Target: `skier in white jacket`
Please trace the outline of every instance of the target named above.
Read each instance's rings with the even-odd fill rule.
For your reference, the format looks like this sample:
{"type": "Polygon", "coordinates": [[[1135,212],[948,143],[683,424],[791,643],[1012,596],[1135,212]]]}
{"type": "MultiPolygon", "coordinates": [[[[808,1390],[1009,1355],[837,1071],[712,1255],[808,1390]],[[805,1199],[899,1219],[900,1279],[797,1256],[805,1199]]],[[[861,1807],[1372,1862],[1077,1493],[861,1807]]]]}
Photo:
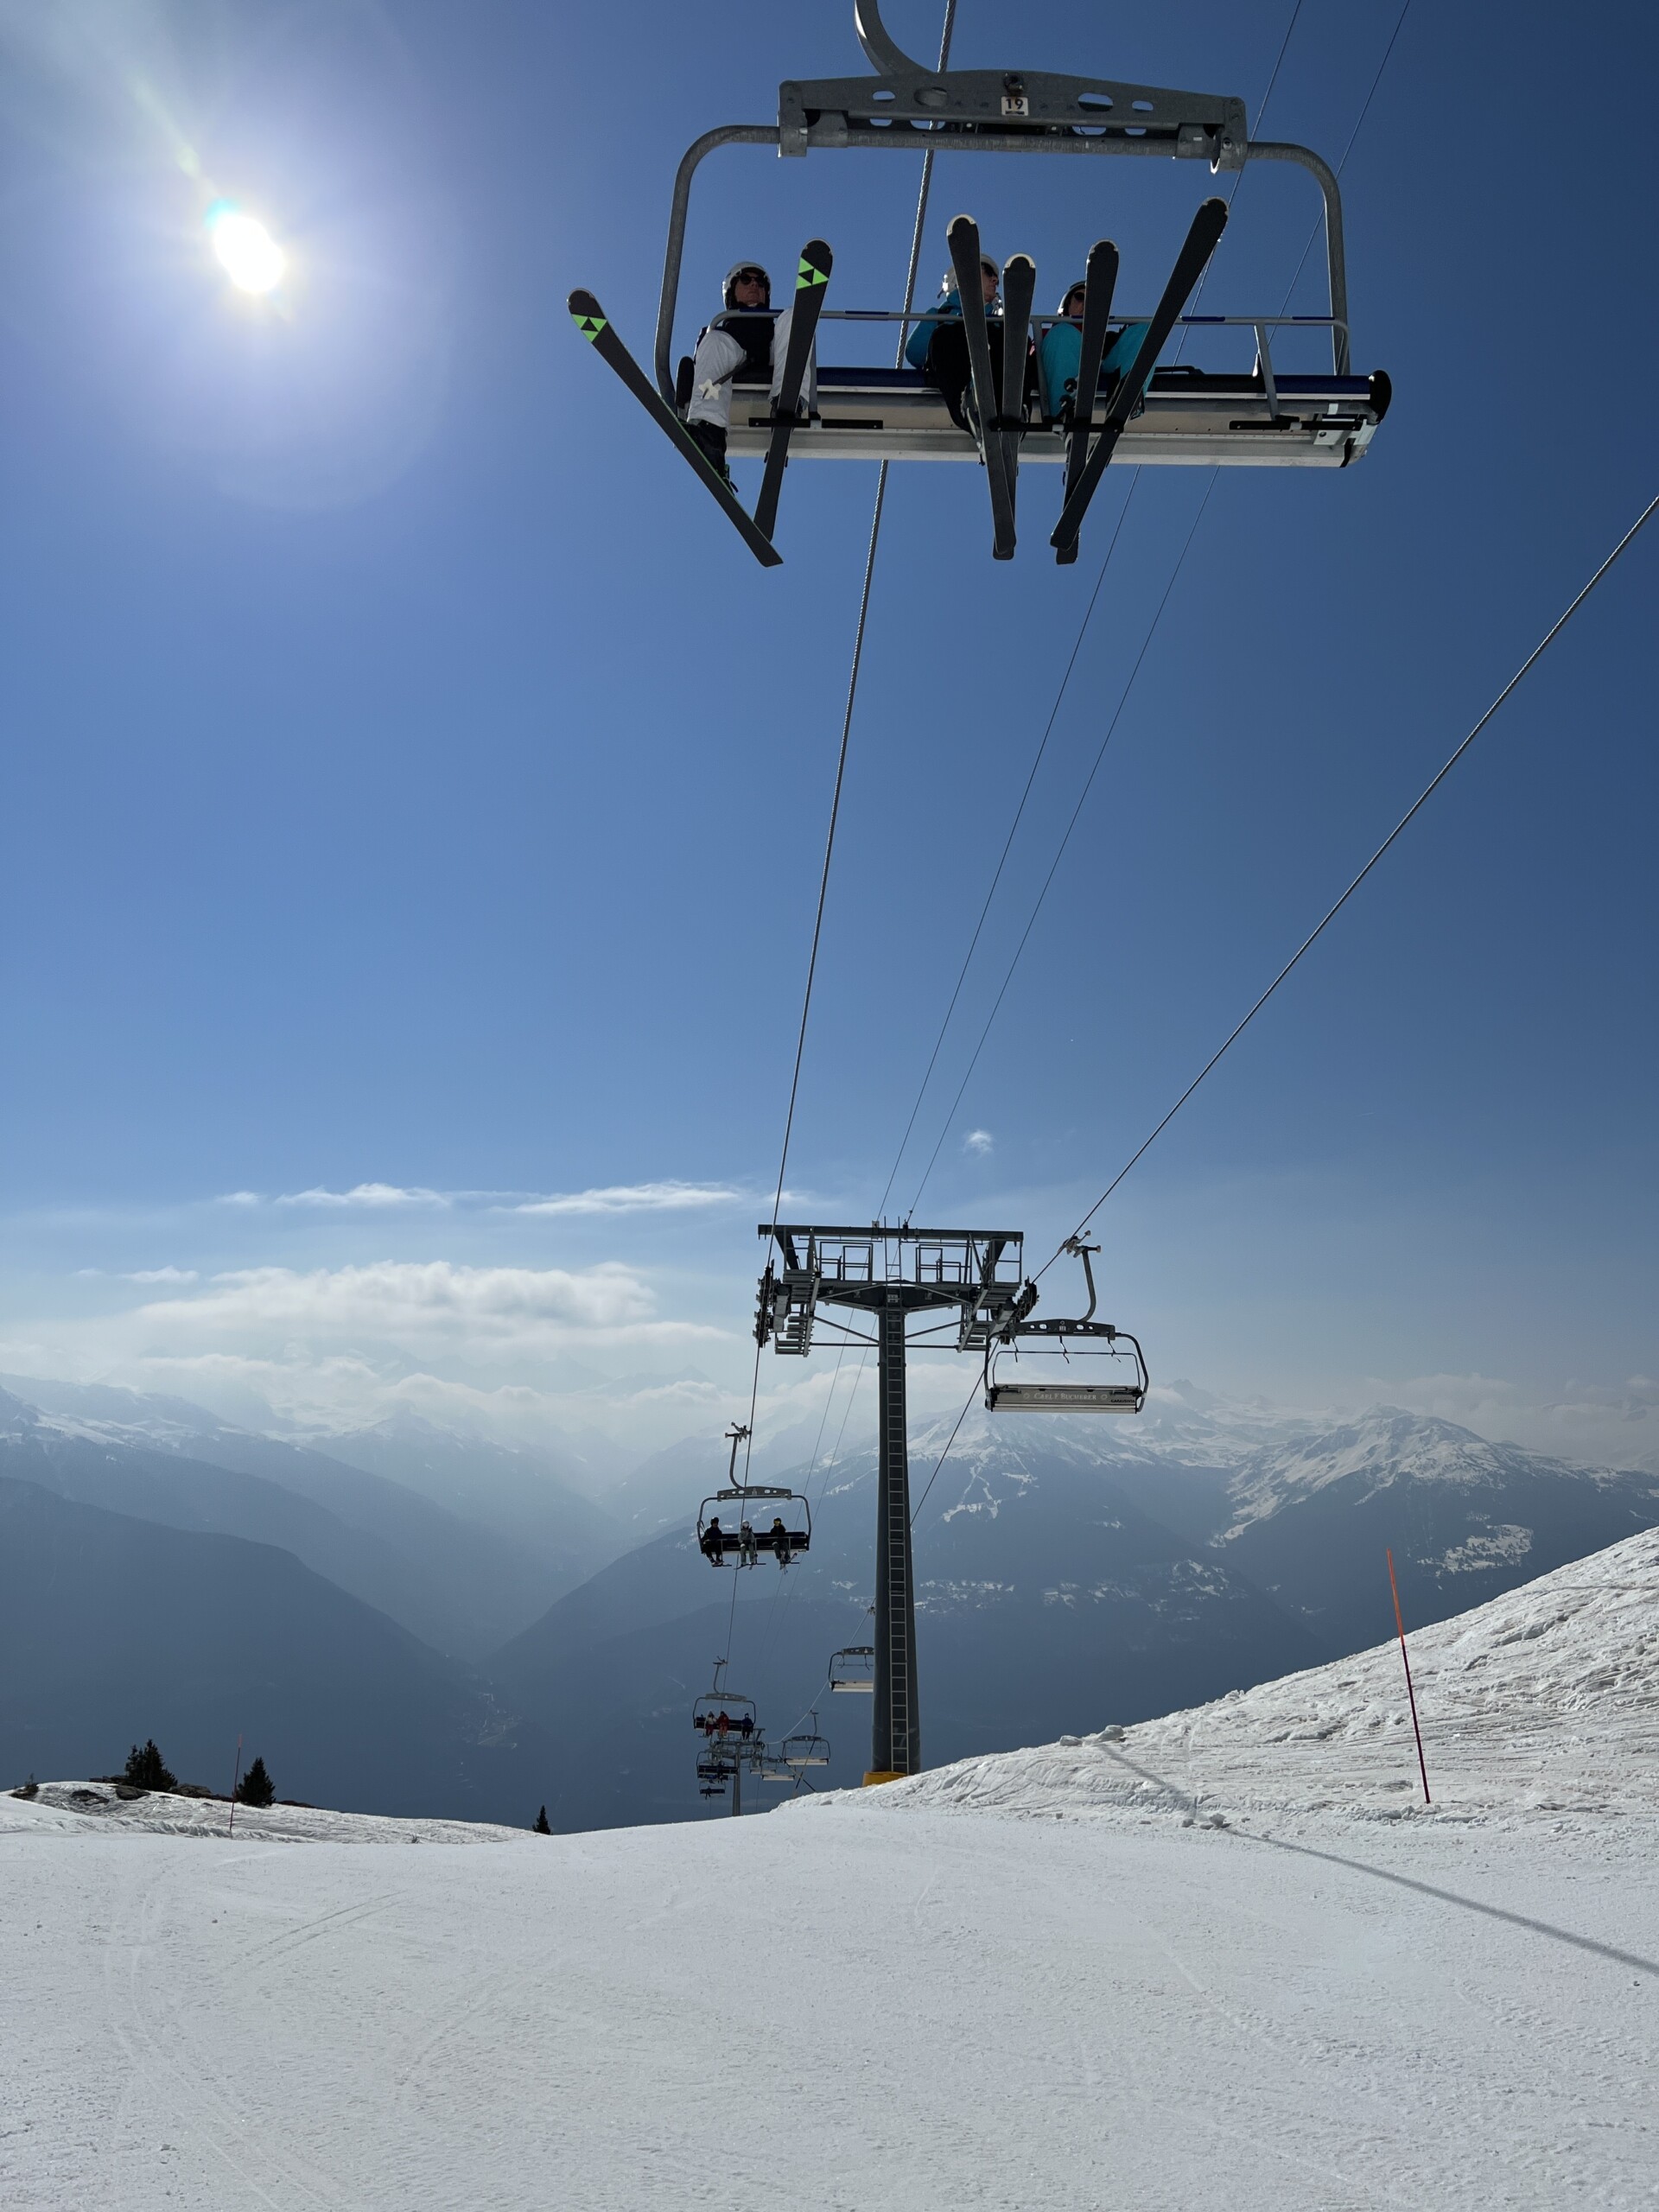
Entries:
{"type": "MultiPolygon", "coordinates": [[[[761,264],[741,260],[728,272],[723,286],[724,311],[700,334],[692,362],[692,387],[685,416],[690,434],[721,475],[728,476],[726,453],[734,378],[747,362],[760,372],[770,372],[770,394],[774,400],[780,388],[793,307],[771,314],[771,279],[761,264]]],[[[808,417],[816,405],[816,352],[809,362],[797,411],[808,417]]]]}

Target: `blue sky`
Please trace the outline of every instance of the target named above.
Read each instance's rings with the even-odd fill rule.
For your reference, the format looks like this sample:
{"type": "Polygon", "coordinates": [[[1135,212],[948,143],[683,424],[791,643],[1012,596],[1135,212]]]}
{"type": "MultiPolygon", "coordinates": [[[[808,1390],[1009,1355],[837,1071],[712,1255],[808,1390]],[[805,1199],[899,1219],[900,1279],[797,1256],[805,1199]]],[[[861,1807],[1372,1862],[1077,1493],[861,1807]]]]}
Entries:
{"type": "MultiPolygon", "coordinates": [[[[675,162],[690,137],[723,120],[766,120],[784,77],[861,66],[842,0],[713,22],[509,2],[1,8],[6,865],[1,880],[0,1364],[369,1415],[418,1379],[435,1405],[511,1389],[527,1420],[561,1361],[601,1374],[708,1376],[622,1430],[718,1429],[741,1386],[763,1201],[775,1169],[873,486],[874,468],[790,471],[780,571],[764,575],[574,334],[563,306],[575,282],[645,353],[675,162]],[[200,230],[223,194],[257,209],[290,251],[281,313],[232,294],[200,230]]],[[[980,957],[893,1189],[905,1206],[941,1137],[925,1212],[1026,1228],[1043,1256],[1174,1096],[1654,491],[1653,431],[1617,377],[1653,355],[1641,134],[1536,130],[1541,86],[1644,80],[1656,60],[1650,11],[1413,5],[1344,175],[1356,365],[1387,367],[1395,408],[1363,466],[1338,476],[1239,470],[1212,495],[1024,960],[958,1110],[946,1116],[986,1012],[1209,480],[1163,469],[1108,482],[1076,569],[1057,572],[1043,547],[1046,473],[1027,478],[1027,531],[1011,566],[993,564],[982,485],[970,470],[894,474],[789,1183],[824,1217],[868,1215],[885,1182],[1120,503],[1135,491],[980,957]]],[[[1107,1311],[1137,1327],[1157,1373],[1307,1403],[1389,1395],[1609,1457],[1649,1456],[1654,1346],[1656,1001],[1652,741],[1656,540],[1640,543],[1102,1218],[1107,1311]]],[[[955,57],[1237,92],[1255,129],[1340,153],[1398,13],[1304,0],[1264,124],[1257,113],[1291,4],[1193,0],[1103,21],[1097,9],[963,1],[955,57]]],[[[704,170],[686,253],[683,340],[739,254],[784,269],[804,237],[835,243],[842,304],[896,305],[918,166],[907,158],[718,156],[704,170]]],[[[940,163],[925,281],[942,265],[944,226],[963,206],[995,251],[1029,250],[1055,295],[1109,231],[1128,306],[1154,296],[1207,174],[1176,163],[940,163]]],[[[1246,173],[1206,306],[1274,307],[1313,213],[1294,170],[1246,173]]],[[[927,51],[937,18],[893,0],[890,28],[927,51]]]]}

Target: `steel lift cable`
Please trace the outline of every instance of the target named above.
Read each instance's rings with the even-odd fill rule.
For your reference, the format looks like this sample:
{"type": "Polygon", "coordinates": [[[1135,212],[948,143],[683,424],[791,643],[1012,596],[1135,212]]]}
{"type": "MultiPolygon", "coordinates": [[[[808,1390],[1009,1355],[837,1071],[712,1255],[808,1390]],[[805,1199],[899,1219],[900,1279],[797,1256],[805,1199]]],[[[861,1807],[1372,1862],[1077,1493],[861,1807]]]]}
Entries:
{"type": "MultiPolygon", "coordinates": [[[[867,1366],[868,1351],[861,1352],[858,1366],[855,1372],[852,1386],[844,1404],[841,1424],[831,1455],[824,1464],[820,1479],[819,1498],[817,1502],[821,1503],[830,1471],[840,1463],[841,1448],[851,1408],[867,1366]]],[[[793,1733],[815,1708],[810,1704],[798,1717],[789,1732],[793,1733]]],[[[825,1680],[814,1697],[830,1692],[832,1688],[826,1668],[825,1680]]],[[[763,1643],[762,1652],[764,1657],[766,1647],[763,1643]]],[[[912,1514],[912,1527],[915,1523],[912,1514]]]]}
{"type": "MultiPolygon", "coordinates": [[[[1336,175],[1340,177],[1352,152],[1361,130],[1369,114],[1387,67],[1395,47],[1411,4],[1411,0],[1404,0],[1392,32],[1382,55],[1355,124],[1351,130],[1336,168],[1336,175]]],[[[954,1444],[956,1437],[971,1404],[978,1386],[976,1382],[970,1390],[944,1446],[923,1491],[922,1497],[912,1516],[912,1527],[915,1525],[916,1516],[919,1513],[921,1504],[925,1499],[954,1444]]],[[[1289,302],[1294,294],[1295,284],[1299,280],[1302,269],[1305,265],[1307,256],[1319,234],[1319,223],[1317,219],[1315,224],[1302,253],[1290,283],[1287,289],[1284,304],[1281,312],[1287,311],[1289,302]]],[[[1264,97],[1262,109],[1265,109],[1267,99],[1271,94],[1274,84],[1276,80],[1280,67],[1282,62],[1291,31],[1294,30],[1297,18],[1300,14],[1301,0],[1297,0],[1297,6],[1294,11],[1283,42],[1282,41],[1278,60],[1275,63],[1273,75],[1270,79],[1268,92],[1264,97]]],[[[1135,1163],[1132,1160],[1114,1183],[1103,1196],[1102,1199],[1096,1202],[1096,1206],[1091,1210],[1091,1215],[1087,1218],[1091,1218],[1093,1212],[1097,1211],[1100,1205],[1104,1203],[1105,1198],[1109,1196],[1112,1190],[1116,1187],[1116,1182],[1122,1180],[1122,1174],[1126,1174],[1135,1163]]],[[[957,1106],[959,1103],[961,1094],[959,1091],[957,1101],[953,1103],[950,1117],[947,1121],[944,1132],[941,1134],[940,1145],[944,1142],[944,1134],[948,1133],[950,1120],[954,1120],[957,1106]]],[[[1063,1244],[1057,1252],[1045,1264],[1042,1269],[1039,1271],[1040,1274],[1047,1272],[1048,1268],[1053,1264],[1054,1259],[1058,1257],[1060,1253],[1065,1248],[1063,1244]]],[[[1185,1103],[1185,1098],[1177,1102],[1176,1107],[1171,1110],[1171,1116],[1166,1117],[1166,1121],[1173,1116],[1173,1113],[1179,1110],[1180,1104],[1185,1103]]],[[[1207,282],[1209,270],[1206,269],[1204,277],[1201,281],[1198,292],[1201,293],[1204,283],[1207,282]]],[[[1645,512],[1636,526],[1638,530],[1648,518],[1645,512]]],[[[1198,1080],[1202,1082],[1204,1075],[1207,1074],[1209,1071],[1207,1067],[1201,1073],[1198,1080]]],[[[1623,542],[1616,550],[1613,558],[1617,558],[1618,553],[1623,550],[1623,542]]],[[[1160,1124],[1160,1128],[1153,1133],[1154,1137],[1160,1134],[1163,1124],[1160,1124]]],[[[1212,488],[1215,479],[1215,473],[1212,471],[1211,484],[1212,488]]],[[[936,1158],[939,1147],[936,1146],[934,1157],[936,1158]]],[[[978,1048],[976,1047],[975,1058],[978,1058],[978,1048]]],[[[1147,1141],[1148,1146],[1153,1140],[1150,1137],[1147,1141]]],[[[1224,1045],[1223,1052],[1228,1048],[1224,1045]]],[[[981,1045],[982,1046],[983,1039],[982,1035],[981,1045]]],[[[1185,331],[1182,337],[1185,343],[1185,331]]],[[[1592,585],[1597,579],[1592,579],[1592,585]]],[[[1272,988],[1277,988],[1276,982],[1272,988]]],[[[1141,1149],[1144,1152],[1146,1146],[1141,1149]]],[[[1135,1159],[1140,1158],[1138,1153],[1135,1159]]],[[[1247,1016],[1246,1020],[1252,1017],[1247,1016]]],[[[1000,994],[998,1002],[1000,1005],[1000,994]]],[[[1395,834],[1398,834],[1397,829],[1395,834]]],[[[1227,1041],[1230,1044],[1230,1039],[1227,1041]]],[[[1350,886],[1351,889],[1355,887],[1350,886]]]]}
{"type": "MultiPolygon", "coordinates": [[[[1655,495],[1402,817],[1221,1045],[1088,1210],[1073,1234],[1082,1236],[1096,1214],[1275,992],[1402,832],[1659,508],[1659,495],[1655,495]]],[[[948,1455],[979,1385],[976,1381],[912,1516],[912,1527],[948,1455]]],[[[1039,1281],[1066,1249],[1064,1242],[1032,1278],[1039,1281]]]]}
{"type": "Polygon", "coordinates": [[[934,1484],[954,1444],[963,1421],[981,1386],[979,1378],[976,1377],[925,1485],[912,1513],[910,1524],[912,1530],[934,1484]]]}
{"type": "MultiPolygon", "coordinates": [[[[837,1355],[808,1468],[804,1488],[811,1504],[820,1502],[828,1471],[820,1484],[819,1499],[811,1499],[812,1479],[818,1470],[819,1457],[836,1390],[839,1382],[848,1346],[844,1339],[837,1347],[837,1355]]],[[[780,1575],[774,1591],[756,1661],[757,1675],[764,1667],[777,1618],[779,1605],[791,1586],[787,1575],[780,1575]]]]}
{"type": "MultiPolygon", "coordinates": [[[[815,1508],[822,1504],[827,1488],[829,1474],[839,1464],[841,1448],[850,1412],[866,1370],[868,1350],[861,1351],[849,1390],[844,1402],[842,1414],[836,1443],[831,1453],[818,1471],[818,1496],[811,1501],[815,1508]]],[[[764,1666],[779,1606],[796,1586],[791,1583],[787,1589],[781,1587],[775,1591],[766,1630],[763,1635],[757,1669],[764,1666]]]]}
{"type": "MultiPolygon", "coordinates": [[[[830,877],[871,597],[874,565],[885,503],[888,464],[884,459],[880,466],[852,654],[823,857],[772,1217],[774,1233],[779,1217],[830,877]]],[[[903,313],[907,317],[912,308],[934,162],[934,148],[925,149],[908,263],[903,313]]],[[[762,1345],[757,1341],[752,1378],[751,1403],[744,1458],[746,1483],[751,1461],[762,1345]]],[[[947,67],[958,0],[945,0],[938,67],[942,73],[947,67]]],[[[729,1661],[735,1613],[735,1570],[726,1656],[729,1661]]],[[[898,360],[902,365],[906,322],[900,321],[898,360]]]]}
{"type": "MultiPolygon", "coordinates": [[[[1035,779],[1092,618],[1141,477],[1138,469],[1134,474],[1119,512],[1113,533],[1084,613],[1035,755],[972,935],[930,1056],[876,1213],[877,1219],[885,1217],[885,1208],[916,1122],[986,922],[1035,779]]],[[[1258,125],[1269,103],[1304,2],[1295,0],[1257,115],[1258,125]]],[[[1206,265],[1187,311],[1192,313],[1206,283],[1213,264],[1206,265]]],[[[1231,182],[1227,196],[1230,207],[1243,181],[1243,171],[1231,182]]],[[[960,1101],[960,1090],[933,1156],[935,1160],[960,1101]]],[[[1184,326],[1177,348],[1177,359],[1184,350],[1190,330],[1184,326]]],[[[912,1215],[921,1192],[919,1189],[910,1210],[912,1215]]],[[[1305,248],[1302,261],[1298,265],[1298,276],[1307,255],[1305,248]]],[[[1214,483],[1216,472],[1212,471],[1211,489],[1214,483]]],[[[931,1172],[931,1160],[928,1173],[931,1172]]]]}
{"type": "MultiPolygon", "coordinates": [[[[1256,124],[1259,130],[1273,93],[1302,9],[1303,0],[1295,0],[1263,97],[1256,111],[1256,124]]],[[[1185,312],[1189,317],[1195,312],[1214,266],[1213,257],[1204,268],[1185,312]]],[[[1230,212],[1247,172],[1241,170],[1235,175],[1227,192],[1227,205],[1230,212]]],[[[1185,349],[1191,326],[1184,322],[1175,357],[1179,362],[1185,349]]]]}
{"type": "Polygon", "coordinates": [[[1140,479],[1139,470],[1133,474],[1051,709],[1035,754],[954,986],[876,1211],[876,1219],[881,1219],[933,1072],[1054,727],[1140,479]]]}
{"type": "Polygon", "coordinates": [[[983,1026],[906,1215],[908,1219],[918,1206],[958,1108],[1084,810],[1105,755],[1207,507],[1219,473],[1213,471],[1146,633],[1056,851],[983,1026]]]}
{"type": "MultiPolygon", "coordinates": [[[[963,1079],[950,1109],[930,1160],[927,1172],[912,1203],[912,1213],[919,1201],[951,1125],[954,1120],[963,1096],[982,1052],[991,1026],[1011,982],[1027,939],[1030,933],[1031,924],[1027,923],[1027,932],[1021,937],[1020,948],[1016,952],[1007,971],[981,1035],[963,1079]]],[[[1356,124],[1351,132],[1335,174],[1340,176],[1351,153],[1361,127],[1369,113],[1382,76],[1393,51],[1411,0],[1405,0],[1393,32],[1382,56],[1361,107],[1356,124]]],[[[1171,577],[1170,583],[1160,603],[1152,626],[1142,645],[1141,656],[1137,658],[1135,673],[1139,671],[1140,658],[1144,658],[1144,654],[1152,635],[1160,620],[1169,595],[1169,590],[1179,575],[1192,541],[1193,532],[1190,532],[1171,577]]],[[[1301,0],[1297,0],[1297,5],[1294,11],[1282,41],[1271,78],[1258,115],[1264,111],[1276,81],[1291,35],[1300,11],[1301,0]]],[[[1290,283],[1287,288],[1281,313],[1287,308],[1313,239],[1318,234],[1318,224],[1307,245],[1304,250],[1290,283]]],[[[1201,518],[1219,475],[1219,470],[1212,470],[1210,481],[1200,505],[1199,513],[1201,518]]],[[[1046,896],[1054,872],[1052,868],[1045,882],[1031,918],[1033,923],[1046,896]]],[[[1075,813],[1063,837],[1059,854],[1056,857],[1056,867],[1075,826],[1076,818],[1075,813]]],[[[1127,686],[1124,694],[1121,695],[1118,707],[1114,715],[1112,725],[1114,728],[1127,697],[1127,686]]],[[[1194,303],[1201,294],[1204,285],[1207,282],[1210,270],[1207,266],[1194,297],[1194,303]]],[[[1230,198],[1230,206],[1243,180],[1242,175],[1235,182],[1230,198]]],[[[1089,779],[1090,784],[1100,764],[1100,757],[1098,753],[1089,779]]],[[[1103,741],[1103,752],[1105,743],[1109,741],[1111,731],[1109,728],[1106,740],[1103,741]]],[[[1181,342],[1184,346],[1186,333],[1184,329],[1181,342]]],[[[1089,785],[1085,784],[1084,793],[1086,798],[1089,785]]],[[[1192,530],[1196,531],[1197,518],[1192,530]]],[[[1130,680],[1132,684],[1134,678],[1133,673],[1130,680]]],[[[1085,615],[1085,626],[1088,619],[1085,615]]]]}
{"type": "MultiPolygon", "coordinates": [[[[832,848],[870,594],[873,568],[885,496],[887,464],[884,460],[880,473],[854,654],[830,821],[830,840],[827,845],[810,963],[805,1003],[804,1005],[782,1157],[772,1223],[775,1232],[780,1206],[784,1176],[805,1034],[805,1027],[813,975],[815,969],[827,885],[830,849],[832,848]]],[[[935,1147],[921,1183],[906,1218],[914,1213],[973,1068],[976,1064],[1101,763],[1107,747],[1190,548],[1198,523],[1207,507],[1218,471],[1213,471],[1191,529],[1103,739],[1086,782],[1035,906],[975,1051],[968,1071],[958,1091],[941,1135],[935,1147]]],[[[1041,759],[1103,585],[1107,567],[1114,555],[1130,499],[1133,497],[1133,485],[1126,496],[1110,543],[1090,599],[1029,776],[977,924],[895,1160],[893,1170],[890,1173],[887,1188],[884,1190],[881,1205],[884,1207],[888,1196],[970,962],[972,954],[982,930],[984,922],[1007,857],[1007,853],[1026,804],[1039,764],[1041,759]]],[[[924,170],[912,242],[904,310],[908,316],[912,305],[918,259],[931,172],[932,149],[929,149],[924,158],[924,170]]],[[[1270,99],[1301,10],[1303,0],[1296,0],[1269,77],[1269,81],[1258,111],[1258,118],[1264,112],[1270,99]]],[[[954,1442],[972,1399],[972,1389],[956,1421],[944,1450],[923,1492],[924,1501],[954,1442]]],[[[954,21],[956,0],[948,0],[941,48],[940,69],[944,69],[954,21]]],[[[751,1431],[753,1430],[753,1415],[758,1397],[759,1352],[760,1347],[757,1346],[753,1386],[752,1390],[751,1431]]],[[[1230,204],[1243,178],[1236,180],[1229,197],[1230,204]]],[[[911,1516],[911,1527],[915,1525],[916,1514],[920,1511],[920,1502],[911,1516]]],[[[1357,135],[1357,127],[1348,143],[1351,150],[1354,137],[1357,135]]],[[[902,324],[899,359],[902,360],[902,324]]],[[[782,1593],[775,1593],[772,1611],[775,1614],[778,1596],[782,1593]]],[[[1370,105],[1369,94],[1365,106],[1370,105]]],[[[746,1448],[746,1467],[747,1464],[747,1452],[746,1448]]],[[[845,1414],[842,1421],[842,1428],[845,1427],[845,1414]]],[[[1365,110],[1362,110],[1362,122],[1365,110]]],[[[1198,289],[1202,291],[1202,281],[1198,289]]],[[[768,1625],[768,1636],[770,1631],[770,1621],[768,1625]]],[[[850,1397],[848,1409],[850,1410],[850,1397]]],[[[1207,280],[1208,270],[1205,272],[1207,280]]]]}
{"type": "MultiPolygon", "coordinates": [[[[1365,120],[1408,12],[1411,0],[1405,0],[1355,124],[1336,168],[1335,174],[1339,180],[1365,120]]],[[[1317,218],[1287,292],[1285,312],[1308,256],[1318,238],[1322,220],[1317,218]]]]}
{"type": "MultiPolygon", "coordinates": [[[[1084,1216],[1074,1234],[1082,1236],[1094,1217],[1306,955],[1563,630],[1659,508],[1657,493],[1639,514],[1406,811],[1219,1046],[1084,1216]]],[[[1039,1281],[1065,1249],[1063,1243],[1033,1278],[1039,1281]]]]}

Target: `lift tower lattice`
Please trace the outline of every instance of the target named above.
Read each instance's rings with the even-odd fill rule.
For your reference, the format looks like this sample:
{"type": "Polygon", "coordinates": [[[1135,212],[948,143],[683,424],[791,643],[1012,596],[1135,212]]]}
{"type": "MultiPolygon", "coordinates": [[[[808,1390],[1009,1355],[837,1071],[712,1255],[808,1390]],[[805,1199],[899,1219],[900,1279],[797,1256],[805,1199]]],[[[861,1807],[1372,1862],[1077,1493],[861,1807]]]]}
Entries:
{"type": "Polygon", "coordinates": [[[762,1223],[758,1233],[776,1246],[760,1278],[755,1327],[757,1344],[772,1343],[779,1355],[806,1357],[819,1327],[832,1329],[838,1341],[873,1344],[878,1349],[879,1435],[875,1576],[874,1682],[871,1761],[867,1784],[919,1772],[921,1763],[906,1428],[906,1359],[908,1343],[955,1337],[938,1348],[982,1353],[1001,1329],[1034,1303],[1034,1293],[1024,1283],[1022,1232],[925,1230],[880,1224],[854,1227],[762,1223]],[[822,1314],[827,1305],[871,1313],[877,1333],[867,1337],[822,1314]],[[955,1319],[908,1335],[909,1315],[944,1310],[955,1319]]]}

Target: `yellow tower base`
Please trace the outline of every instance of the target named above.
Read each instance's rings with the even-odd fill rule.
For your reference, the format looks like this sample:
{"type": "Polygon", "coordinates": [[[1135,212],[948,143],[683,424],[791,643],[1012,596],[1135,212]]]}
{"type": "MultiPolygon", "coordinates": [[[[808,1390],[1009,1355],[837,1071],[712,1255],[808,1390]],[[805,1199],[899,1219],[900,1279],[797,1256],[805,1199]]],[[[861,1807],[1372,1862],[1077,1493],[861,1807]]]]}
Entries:
{"type": "Polygon", "coordinates": [[[866,1772],[863,1778],[863,1787],[872,1787],[909,1777],[895,1770],[871,1770],[866,1772]]]}

